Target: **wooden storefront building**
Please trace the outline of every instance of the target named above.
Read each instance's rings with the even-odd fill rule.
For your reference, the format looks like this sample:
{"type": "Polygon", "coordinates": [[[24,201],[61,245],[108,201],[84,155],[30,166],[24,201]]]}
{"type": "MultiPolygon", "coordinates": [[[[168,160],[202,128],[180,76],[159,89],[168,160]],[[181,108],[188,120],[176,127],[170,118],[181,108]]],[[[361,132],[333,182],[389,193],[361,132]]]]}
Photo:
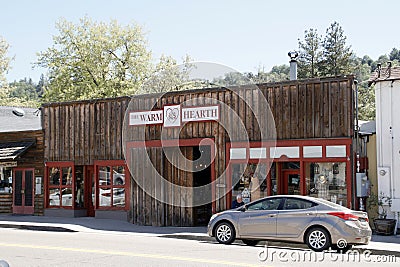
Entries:
{"type": "Polygon", "coordinates": [[[230,208],[232,199],[240,192],[247,201],[274,194],[297,194],[321,197],[345,206],[354,207],[354,156],[353,149],[354,109],[353,76],[291,81],[278,83],[258,84],[258,88],[246,86],[170,92],[163,95],[155,94],[97,100],[47,104],[42,106],[42,114],[45,143],[45,215],[94,216],[101,218],[120,218],[144,225],[171,226],[188,226],[205,224],[213,213],[230,208]],[[271,113],[265,113],[261,98],[265,98],[269,105],[271,113]]]}
{"type": "Polygon", "coordinates": [[[30,108],[20,108],[1,106],[0,109],[0,213],[39,215],[43,215],[44,201],[43,188],[44,166],[43,162],[44,148],[44,141],[39,110],[30,108]]]}

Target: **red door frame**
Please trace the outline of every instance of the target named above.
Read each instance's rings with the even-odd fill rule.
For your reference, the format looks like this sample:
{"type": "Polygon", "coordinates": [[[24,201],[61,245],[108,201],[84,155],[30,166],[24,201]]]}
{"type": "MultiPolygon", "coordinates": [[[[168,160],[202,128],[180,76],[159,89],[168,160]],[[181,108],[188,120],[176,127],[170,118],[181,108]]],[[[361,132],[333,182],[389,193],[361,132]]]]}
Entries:
{"type": "MultiPolygon", "coordinates": [[[[300,162],[300,187],[302,196],[306,194],[305,173],[306,175],[305,163],[310,162],[346,162],[346,177],[347,191],[347,207],[352,209],[352,180],[353,176],[352,167],[354,161],[351,151],[351,147],[353,140],[350,138],[335,138],[333,139],[315,139],[293,140],[288,140],[266,141],[261,142],[257,141],[251,142],[230,142],[226,143],[226,163],[227,177],[231,177],[231,164],[249,163],[266,162],[264,163],[275,162],[300,162]],[[284,156],[280,158],[270,158],[269,153],[270,147],[287,147],[294,146],[299,147],[300,152],[299,154],[299,158],[288,158],[284,156]],[[331,146],[334,145],[346,145],[346,157],[332,157],[330,158],[326,157],[326,146],[331,146]],[[303,154],[303,146],[322,146],[322,158],[305,158],[303,154]],[[261,147],[265,147],[267,151],[267,157],[263,159],[250,159],[248,152],[249,148],[259,148],[261,147]],[[230,160],[230,148],[247,148],[246,159],[238,159],[230,160]]],[[[232,196],[232,191],[230,190],[227,195],[226,202],[227,207],[230,207],[232,196]]],[[[267,176],[267,187],[271,188],[270,171],[267,176]]],[[[227,178],[227,188],[232,189],[232,180],[227,178]]],[[[280,164],[277,164],[277,173],[281,174],[280,164]]],[[[267,194],[270,195],[271,193],[269,189],[267,194]]]]}
{"type": "MultiPolygon", "coordinates": [[[[184,139],[162,140],[136,141],[126,142],[126,151],[128,151],[132,148],[149,147],[190,147],[202,145],[209,145],[210,147],[211,159],[213,159],[213,155],[215,155],[215,142],[214,138],[193,138],[191,139],[184,139]]],[[[212,184],[211,191],[213,201],[212,202],[212,213],[216,213],[215,186],[215,161],[216,159],[211,160],[211,182],[212,184]]],[[[130,162],[130,153],[126,153],[127,162],[130,162]]]]}
{"type": "MultiPolygon", "coordinates": [[[[26,179],[25,172],[27,171],[31,171],[32,173],[32,206],[25,206],[25,193],[22,194],[22,205],[20,206],[15,206],[14,199],[14,195],[13,198],[13,213],[16,214],[33,214],[34,212],[34,205],[35,195],[34,191],[35,183],[35,175],[34,168],[14,168],[13,171],[13,178],[14,180],[16,176],[15,173],[17,171],[21,171],[22,173],[22,182],[21,180],[22,186],[22,190],[26,191],[25,184],[25,177],[26,179]]],[[[13,181],[13,192],[15,192],[15,181],[13,181]]]]}
{"type": "MultiPolygon", "coordinates": [[[[287,179],[290,174],[296,174],[300,176],[300,170],[288,169],[282,169],[281,172],[280,178],[281,182],[281,186],[282,185],[280,189],[281,194],[283,194],[287,195],[288,193],[288,179],[287,179]]],[[[302,195],[301,187],[302,188],[300,183],[300,191],[302,195]]]]}
{"type": "Polygon", "coordinates": [[[127,165],[125,160],[95,160],[94,163],[95,186],[95,202],[94,204],[95,210],[129,210],[130,196],[130,180],[131,178],[128,166],[127,165]],[[103,207],[99,206],[98,199],[99,189],[98,168],[101,166],[124,166],[125,170],[125,186],[124,184],[125,192],[125,206],[124,208],[118,207],[103,207]]]}
{"type": "MultiPolygon", "coordinates": [[[[45,169],[44,190],[44,198],[45,202],[44,207],[47,208],[56,208],[71,209],[75,209],[75,179],[75,166],[73,161],[62,161],[58,162],[45,162],[45,169]],[[53,188],[57,188],[56,186],[52,186],[50,187],[49,182],[49,174],[48,169],[52,167],[72,167],[72,183],[71,187],[73,203],[72,206],[50,206],[49,203],[49,188],[53,188]]],[[[60,177],[60,185],[57,187],[61,187],[62,179],[62,177],[60,177]]],[[[61,200],[60,203],[62,203],[61,200]]]]}

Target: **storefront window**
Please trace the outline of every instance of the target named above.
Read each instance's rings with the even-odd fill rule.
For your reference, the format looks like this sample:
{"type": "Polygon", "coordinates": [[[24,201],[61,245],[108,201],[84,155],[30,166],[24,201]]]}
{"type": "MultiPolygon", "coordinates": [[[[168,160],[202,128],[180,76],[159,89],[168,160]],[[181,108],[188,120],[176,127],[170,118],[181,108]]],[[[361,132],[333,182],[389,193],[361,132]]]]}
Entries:
{"type": "Polygon", "coordinates": [[[307,194],[311,196],[325,199],[337,204],[341,205],[346,206],[347,202],[346,172],[346,162],[341,162],[337,163],[333,162],[317,163],[306,163],[306,184],[307,194]]]}
{"type": "Polygon", "coordinates": [[[98,166],[98,182],[99,188],[97,198],[99,207],[114,207],[125,208],[126,199],[125,188],[126,184],[125,173],[126,173],[125,166],[98,166]]]}
{"type": "Polygon", "coordinates": [[[72,166],[66,167],[57,166],[49,167],[48,172],[49,173],[48,178],[49,189],[48,190],[48,197],[49,201],[48,205],[52,207],[56,206],[65,207],[72,207],[74,201],[72,184],[73,170],[72,166]]]}
{"type": "Polygon", "coordinates": [[[76,190],[75,195],[75,206],[78,208],[84,208],[84,185],[83,166],[76,166],[75,169],[75,186],[76,190]]]}
{"type": "Polygon", "coordinates": [[[270,171],[271,183],[271,195],[276,195],[280,192],[278,190],[280,185],[279,184],[279,180],[277,174],[276,166],[278,165],[274,162],[271,167],[270,171]]]}
{"type": "Polygon", "coordinates": [[[244,202],[247,203],[258,199],[263,197],[267,195],[267,185],[266,181],[267,171],[267,165],[264,163],[251,163],[247,164],[232,164],[232,199],[236,199],[237,194],[241,194],[244,202]]]}
{"type": "Polygon", "coordinates": [[[10,193],[12,190],[12,169],[8,167],[0,167],[0,193],[10,193]]]}

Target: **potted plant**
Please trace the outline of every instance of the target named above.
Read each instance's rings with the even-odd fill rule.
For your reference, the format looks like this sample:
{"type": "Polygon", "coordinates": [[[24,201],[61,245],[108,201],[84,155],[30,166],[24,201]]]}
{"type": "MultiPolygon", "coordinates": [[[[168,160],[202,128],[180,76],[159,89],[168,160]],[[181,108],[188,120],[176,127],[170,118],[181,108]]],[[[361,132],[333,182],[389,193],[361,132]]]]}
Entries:
{"type": "Polygon", "coordinates": [[[394,219],[387,219],[387,215],[388,209],[389,208],[391,207],[392,201],[391,197],[386,195],[382,192],[379,195],[371,194],[368,199],[368,206],[371,207],[377,206],[377,212],[378,218],[374,218],[373,220],[376,234],[385,235],[393,235],[395,230],[396,220],[394,219]]]}

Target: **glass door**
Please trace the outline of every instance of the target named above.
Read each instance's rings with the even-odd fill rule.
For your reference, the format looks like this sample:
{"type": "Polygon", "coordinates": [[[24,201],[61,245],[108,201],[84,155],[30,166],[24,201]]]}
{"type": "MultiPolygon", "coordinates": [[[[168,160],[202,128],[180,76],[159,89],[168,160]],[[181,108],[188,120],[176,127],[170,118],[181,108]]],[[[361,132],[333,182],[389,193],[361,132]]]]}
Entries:
{"type": "Polygon", "coordinates": [[[14,172],[13,190],[14,194],[13,201],[13,213],[18,214],[34,214],[34,202],[33,195],[34,197],[33,189],[34,169],[15,169],[14,172]]]}

